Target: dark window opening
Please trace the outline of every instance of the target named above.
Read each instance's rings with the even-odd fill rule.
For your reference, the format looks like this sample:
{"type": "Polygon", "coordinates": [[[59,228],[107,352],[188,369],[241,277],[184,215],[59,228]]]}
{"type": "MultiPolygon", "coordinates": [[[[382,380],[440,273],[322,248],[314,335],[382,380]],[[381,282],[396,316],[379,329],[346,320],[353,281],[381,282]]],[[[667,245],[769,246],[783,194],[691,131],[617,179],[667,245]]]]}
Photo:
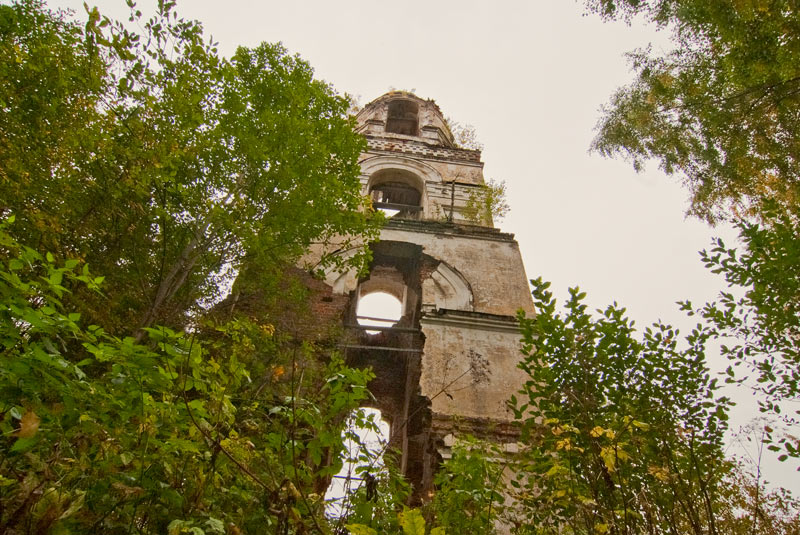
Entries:
{"type": "Polygon", "coordinates": [[[370,194],[374,207],[381,210],[389,217],[412,218],[416,218],[421,210],[421,196],[420,192],[411,186],[402,183],[392,182],[386,182],[372,187],[370,194]]]}
{"type": "Polygon", "coordinates": [[[401,100],[397,100],[389,103],[387,120],[385,128],[386,132],[415,136],[418,135],[418,105],[411,101],[401,100]]]}

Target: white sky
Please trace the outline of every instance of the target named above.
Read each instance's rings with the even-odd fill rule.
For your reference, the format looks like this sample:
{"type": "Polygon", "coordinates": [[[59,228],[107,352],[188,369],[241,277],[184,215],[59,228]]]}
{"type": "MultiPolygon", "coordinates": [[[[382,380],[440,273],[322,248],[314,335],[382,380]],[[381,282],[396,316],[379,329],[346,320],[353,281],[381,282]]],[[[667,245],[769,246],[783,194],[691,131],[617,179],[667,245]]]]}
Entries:
{"type": "Polygon", "coordinates": [[[326,509],[327,514],[331,517],[341,517],[343,503],[339,501],[346,495],[359,489],[364,475],[359,469],[365,467],[372,468],[371,473],[380,479],[380,472],[383,466],[383,453],[390,436],[390,426],[382,417],[381,411],[373,408],[358,409],[362,411],[366,418],[372,422],[377,429],[373,429],[368,425],[364,427],[359,426],[352,418],[348,420],[347,428],[358,434],[362,443],[361,447],[353,440],[346,438],[345,443],[346,456],[342,469],[333,477],[324,497],[328,503],[326,509]]]}
{"type": "MultiPolygon", "coordinates": [[[[199,19],[227,57],[240,45],[255,45],[262,41],[279,41],[311,63],[319,77],[332,83],[339,91],[359,96],[362,105],[391,89],[413,90],[419,97],[435,99],[445,115],[474,126],[484,147],[485,176],[507,181],[511,213],[499,227],[517,235],[529,279],[540,275],[552,282],[556,296],[564,297],[568,286],[579,284],[593,307],[602,307],[615,300],[626,306],[640,328],[659,318],[685,329],[692,324],[677,308],[675,301],[689,298],[697,304],[712,299],[724,284],[701,266],[697,251],[709,246],[712,236],[733,237],[729,229],[711,229],[704,223],[684,217],[688,195],[675,181],[654,169],[637,175],[626,162],[607,160],[587,153],[602,106],[615,88],[632,79],[623,53],[653,42],[667,43],[666,36],[646,27],[604,23],[595,16],[584,16],[582,2],[559,0],[518,1],[454,0],[387,2],[346,0],[326,1],[186,0],[179,7],[180,16],[199,19]]],[[[767,478],[800,493],[800,482],[793,465],[769,462],[766,468],[767,478]]],[[[733,428],[757,415],[748,392],[739,391],[735,396],[747,404],[734,413],[733,428]]],[[[96,0],[102,13],[127,18],[123,0],[96,0]]],[[[60,0],[50,5],[70,5],[82,14],[82,0],[60,0]]]]}

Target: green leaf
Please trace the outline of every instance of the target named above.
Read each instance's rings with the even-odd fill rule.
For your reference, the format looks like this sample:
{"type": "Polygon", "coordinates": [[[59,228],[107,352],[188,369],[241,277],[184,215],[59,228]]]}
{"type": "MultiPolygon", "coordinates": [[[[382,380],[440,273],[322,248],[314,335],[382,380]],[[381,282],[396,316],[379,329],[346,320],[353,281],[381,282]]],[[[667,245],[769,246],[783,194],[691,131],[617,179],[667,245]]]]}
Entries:
{"type": "Polygon", "coordinates": [[[348,524],[344,527],[353,535],[378,535],[377,531],[365,525],[359,524],[348,524]]]}
{"type": "Polygon", "coordinates": [[[225,535],[225,527],[224,523],[220,520],[216,518],[210,517],[204,522],[207,527],[206,532],[209,533],[219,535],[225,535]]]}
{"type": "Polygon", "coordinates": [[[425,521],[419,509],[412,509],[404,508],[403,512],[398,513],[399,522],[403,530],[403,535],[425,535],[425,521]]]}
{"type": "Polygon", "coordinates": [[[85,499],[85,491],[75,491],[72,497],[69,505],[67,509],[59,516],[59,521],[69,517],[74,515],[83,508],[84,503],[85,499]]]}
{"type": "Polygon", "coordinates": [[[11,447],[10,452],[15,453],[23,453],[28,451],[34,447],[39,440],[39,437],[32,437],[28,438],[18,438],[11,447]]]}

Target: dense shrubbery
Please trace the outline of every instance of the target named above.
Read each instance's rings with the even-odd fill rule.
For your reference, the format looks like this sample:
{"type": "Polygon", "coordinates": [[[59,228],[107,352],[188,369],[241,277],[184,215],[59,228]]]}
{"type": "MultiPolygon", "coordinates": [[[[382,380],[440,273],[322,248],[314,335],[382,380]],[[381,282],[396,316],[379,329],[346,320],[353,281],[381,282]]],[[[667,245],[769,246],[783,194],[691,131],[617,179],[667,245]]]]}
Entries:
{"type": "MultiPolygon", "coordinates": [[[[770,140],[731,134],[717,150],[675,133],[672,123],[684,113],[705,132],[728,128],[718,114],[751,110],[780,137],[788,135],[797,79],[790,71],[745,71],[742,79],[696,79],[697,65],[639,58],[640,80],[631,90],[617,95],[596,147],[608,154],[623,149],[635,158],[660,157],[667,171],[682,170],[695,189],[694,212],[715,218],[728,190],[734,205],[755,210],[763,225],[741,223],[744,255],[719,245],[704,257],[709,266],[748,291],[740,301],[724,294],[719,303],[695,310],[705,321],[679,344],[676,330],[657,324],[638,337],[619,306],[592,316],[575,289],[562,316],[542,280],[534,281],[537,317],[521,319],[525,349],[522,366],[531,378],[512,401],[523,440],[516,455],[472,440],[456,446],[436,477],[437,495],[422,509],[403,509],[408,489],[390,466],[371,491],[361,489],[351,500],[347,518],[331,522],[325,516],[324,492],[330,476],[340,469],[344,421],[366,398],[370,372],[347,368],[327,342],[312,343],[279,331],[275,319],[212,309],[241,267],[254,276],[246,284],[274,301],[286,272],[312,244],[345,246],[374,238],[377,224],[363,208],[357,159],[364,141],[353,133],[346,100],[315,79],[309,65],[274,44],[239,50],[231,59],[220,58],[197,23],[176,18],[168,1],[137,33],[92,11],[83,27],[31,0],[0,6],[0,331],[0,533],[26,533],[333,533],[347,522],[352,533],[491,533],[499,520],[521,533],[797,533],[797,503],[778,492],[768,493],[722,454],[727,406],[705,364],[705,344],[711,337],[734,336],[725,352],[733,361],[756,371],[769,413],[798,395],[796,253],[797,222],[792,181],[775,182],[796,167],[792,142],[769,154],[770,140]],[[709,99],[684,99],[688,91],[741,87],[726,107],[706,109],[709,99]],[[739,158],[743,146],[759,149],[739,158]]],[[[687,1],[620,2],[622,12],[646,9],[659,22],[685,17],[678,35],[691,39],[692,21],[714,21],[727,13],[687,1]]],[[[769,17],[745,9],[732,34],[710,34],[709,47],[666,59],[699,59],[717,39],[738,54],[747,38],[740,25],[783,20],[785,9],[769,17]]],[[[784,456],[798,456],[796,438],[782,436],[784,456]]],[[[279,294],[296,302],[299,315],[304,295],[301,290],[279,294]]],[[[611,17],[614,1],[589,2],[611,17]]],[[[351,257],[357,268],[367,257],[351,257]]]]}
{"type": "Polygon", "coordinates": [[[346,115],[349,103],[313,76],[307,64],[274,44],[239,50],[230,60],[219,57],[198,24],[174,17],[172,2],[161,2],[157,15],[141,24],[139,34],[92,11],[84,27],[32,0],[0,6],[0,216],[6,220],[0,235],[0,533],[201,533],[308,532],[325,524],[322,494],[342,450],[341,427],[347,415],[366,397],[369,372],[346,368],[330,347],[293,338],[275,329],[273,319],[218,313],[207,315],[204,307],[220,299],[225,280],[245,263],[269,289],[312,243],[370,238],[375,227],[362,209],[357,158],[363,146],[346,115]]]}

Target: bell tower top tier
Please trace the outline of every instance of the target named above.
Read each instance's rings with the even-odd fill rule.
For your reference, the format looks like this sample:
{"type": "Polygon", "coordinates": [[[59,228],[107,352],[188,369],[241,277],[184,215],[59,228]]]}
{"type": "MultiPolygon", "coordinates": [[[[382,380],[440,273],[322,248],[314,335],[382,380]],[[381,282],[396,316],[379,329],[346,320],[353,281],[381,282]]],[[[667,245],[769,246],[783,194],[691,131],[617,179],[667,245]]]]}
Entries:
{"type": "Polygon", "coordinates": [[[418,220],[458,223],[492,228],[491,215],[481,213],[479,218],[474,217],[468,205],[483,194],[484,178],[480,151],[459,147],[447,122],[434,100],[425,100],[407,91],[391,91],[370,102],[356,115],[357,129],[367,140],[367,148],[361,159],[364,193],[372,197],[373,207],[383,210],[391,219],[418,220]]]}
{"type": "Polygon", "coordinates": [[[403,140],[415,140],[433,146],[456,148],[453,135],[439,108],[433,100],[424,100],[409,92],[403,91],[390,91],[366,105],[357,115],[358,132],[370,136],[378,136],[403,140]]]}

